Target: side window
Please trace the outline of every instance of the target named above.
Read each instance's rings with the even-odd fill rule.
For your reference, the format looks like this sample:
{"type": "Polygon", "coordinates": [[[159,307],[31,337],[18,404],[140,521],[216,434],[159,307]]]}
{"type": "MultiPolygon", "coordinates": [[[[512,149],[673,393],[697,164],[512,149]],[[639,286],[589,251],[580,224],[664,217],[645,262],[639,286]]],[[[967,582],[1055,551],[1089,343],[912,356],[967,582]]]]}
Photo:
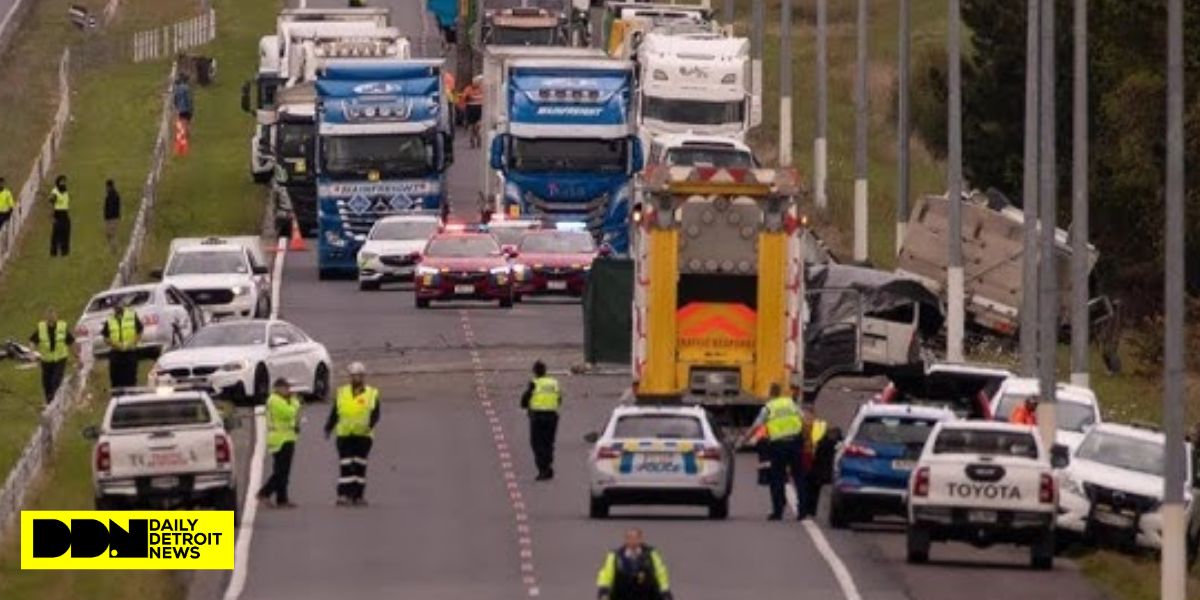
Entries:
{"type": "Polygon", "coordinates": [[[163,288],[163,294],[167,304],[170,305],[175,306],[183,304],[183,303],[178,294],[173,288],[163,288]]]}
{"type": "Polygon", "coordinates": [[[289,325],[280,325],[279,328],[281,334],[288,338],[291,343],[300,343],[306,340],[306,337],[297,329],[293,326],[289,325]]]}

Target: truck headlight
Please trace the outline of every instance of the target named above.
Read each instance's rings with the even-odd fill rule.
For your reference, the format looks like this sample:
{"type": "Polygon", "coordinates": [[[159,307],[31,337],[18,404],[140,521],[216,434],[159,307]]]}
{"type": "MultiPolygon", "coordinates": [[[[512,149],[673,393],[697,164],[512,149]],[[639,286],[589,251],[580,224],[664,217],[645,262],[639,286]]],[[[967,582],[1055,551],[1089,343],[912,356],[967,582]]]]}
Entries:
{"type": "Polygon", "coordinates": [[[235,296],[239,297],[247,295],[251,293],[251,287],[248,285],[240,285],[235,287],[232,291],[235,296]]]}

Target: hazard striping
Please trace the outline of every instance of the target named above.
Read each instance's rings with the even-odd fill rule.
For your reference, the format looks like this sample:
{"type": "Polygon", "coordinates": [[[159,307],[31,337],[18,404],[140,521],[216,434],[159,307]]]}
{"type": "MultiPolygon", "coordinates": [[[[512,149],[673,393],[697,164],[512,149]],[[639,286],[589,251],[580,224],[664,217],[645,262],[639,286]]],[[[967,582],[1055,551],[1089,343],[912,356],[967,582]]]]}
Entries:
{"type": "Polygon", "coordinates": [[[487,385],[487,375],[483,369],[482,362],[468,314],[465,310],[459,310],[462,332],[467,344],[474,370],[475,380],[474,392],[482,412],[486,418],[494,443],[499,465],[499,470],[507,491],[512,512],[519,550],[519,570],[522,576],[521,580],[529,597],[540,597],[540,590],[536,574],[529,523],[530,519],[525,504],[506,438],[503,425],[494,408],[487,385]]]}

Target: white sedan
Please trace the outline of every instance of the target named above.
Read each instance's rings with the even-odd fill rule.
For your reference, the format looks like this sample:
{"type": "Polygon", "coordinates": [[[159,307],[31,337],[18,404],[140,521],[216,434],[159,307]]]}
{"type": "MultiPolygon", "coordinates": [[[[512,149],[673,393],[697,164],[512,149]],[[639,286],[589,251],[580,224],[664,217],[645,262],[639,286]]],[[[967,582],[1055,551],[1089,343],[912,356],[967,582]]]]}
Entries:
{"type": "Polygon", "coordinates": [[[217,323],[204,328],[191,337],[184,346],[161,356],[150,374],[150,385],[196,386],[207,389],[214,394],[238,400],[264,401],[275,378],[287,378],[296,392],[305,393],[315,399],[324,399],[328,396],[332,364],[325,346],[313,340],[297,327],[284,321],[256,319],[247,321],[217,323]]]}
{"type": "Polygon", "coordinates": [[[608,517],[610,506],[618,504],[661,504],[706,506],[711,519],[727,518],[733,478],[731,451],[721,443],[719,433],[702,407],[692,406],[648,407],[620,406],[614,410],[603,433],[594,435],[596,441],[590,456],[590,518],[608,517]]]}
{"type": "Polygon", "coordinates": [[[439,217],[428,215],[397,215],[383,218],[375,223],[358,253],[359,283],[361,290],[376,290],[384,282],[410,279],[413,275],[420,255],[431,236],[440,230],[441,224],[439,217]]]}

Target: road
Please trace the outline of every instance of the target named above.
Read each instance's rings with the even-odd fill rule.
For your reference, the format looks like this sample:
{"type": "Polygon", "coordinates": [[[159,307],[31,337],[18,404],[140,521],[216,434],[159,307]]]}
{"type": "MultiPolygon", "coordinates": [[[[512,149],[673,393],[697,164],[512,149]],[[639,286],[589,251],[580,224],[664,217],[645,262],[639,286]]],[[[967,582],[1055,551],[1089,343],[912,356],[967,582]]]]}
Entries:
{"type": "MultiPolygon", "coordinates": [[[[336,459],[332,444],[319,435],[329,404],[308,405],[293,472],[292,497],[301,507],[291,511],[261,510],[257,516],[243,599],[296,600],[340,597],[439,600],[590,597],[602,553],[619,543],[622,530],[633,525],[644,529],[649,542],[661,548],[672,572],[676,596],[688,600],[846,597],[827,557],[845,566],[861,599],[919,599],[1100,598],[1068,561],[1049,572],[1026,571],[1027,553],[1001,548],[979,551],[966,546],[935,546],[931,566],[911,567],[904,563],[902,529],[882,525],[869,531],[830,531],[823,517],[814,524],[768,523],[766,491],[754,485],[754,458],[740,455],[730,519],[709,522],[699,510],[617,509],[609,521],[588,520],[584,433],[599,428],[629,382],[623,376],[566,374],[568,367],[581,361],[582,325],[579,304],[550,301],[523,303],[510,310],[466,303],[416,311],[410,290],[359,292],[354,282],[318,282],[312,252],[288,255],[280,314],[325,343],[341,368],[352,360],[364,361],[384,401],[368,476],[369,508],[335,508],[336,459]],[[555,481],[535,483],[524,418],[516,401],[536,357],[546,361],[566,388],[555,481]],[[832,552],[823,555],[814,539],[827,539],[832,552]]],[[[455,212],[475,210],[475,180],[484,160],[460,135],[450,179],[455,212]]],[[[819,410],[835,423],[844,424],[871,390],[870,382],[835,383],[818,401],[819,410]]],[[[393,23],[416,34],[422,23],[419,2],[392,0],[393,23]]]]}

